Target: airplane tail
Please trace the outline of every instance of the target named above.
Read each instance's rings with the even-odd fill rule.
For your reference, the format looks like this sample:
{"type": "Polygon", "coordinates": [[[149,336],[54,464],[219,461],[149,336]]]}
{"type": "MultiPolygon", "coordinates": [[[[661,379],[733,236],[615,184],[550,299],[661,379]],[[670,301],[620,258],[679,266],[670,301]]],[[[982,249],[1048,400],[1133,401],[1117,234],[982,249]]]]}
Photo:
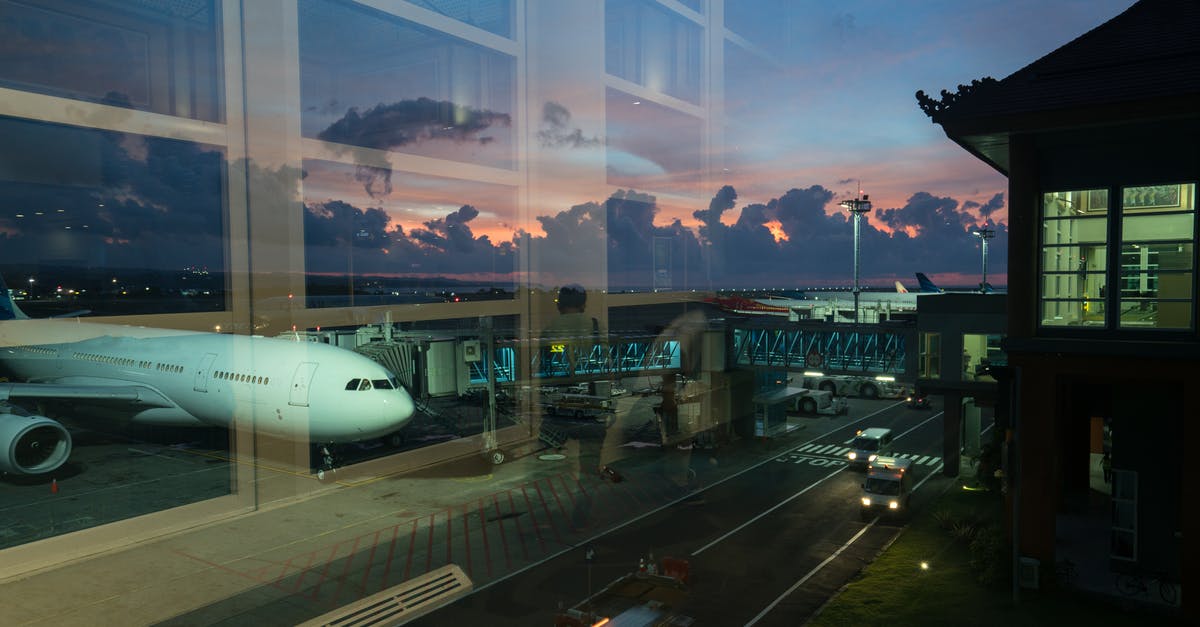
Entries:
{"type": "Polygon", "coordinates": [[[983,282],[981,285],[981,293],[990,293],[994,292],[994,288],[991,284],[987,282],[983,282]]]}
{"type": "Polygon", "coordinates": [[[895,287],[897,293],[908,293],[908,291],[903,285],[900,281],[895,281],[895,287]]]}
{"type": "Polygon", "coordinates": [[[916,276],[920,285],[920,291],[923,293],[942,293],[944,290],[935,284],[923,273],[917,271],[916,276]]]}
{"type": "Polygon", "coordinates": [[[0,275],[0,320],[28,319],[28,316],[13,302],[10,291],[4,281],[3,277],[0,275]]]}

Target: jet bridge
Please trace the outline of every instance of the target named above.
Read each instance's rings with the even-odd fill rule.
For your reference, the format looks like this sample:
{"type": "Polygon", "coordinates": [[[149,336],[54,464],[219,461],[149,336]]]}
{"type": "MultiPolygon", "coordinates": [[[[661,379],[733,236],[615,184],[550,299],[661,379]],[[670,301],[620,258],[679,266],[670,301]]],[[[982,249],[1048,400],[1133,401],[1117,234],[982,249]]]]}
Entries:
{"type": "Polygon", "coordinates": [[[818,369],[828,374],[886,374],[912,376],[915,372],[915,356],[910,348],[916,346],[916,330],[914,326],[891,323],[884,325],[857,325],[853,326],[817,323],[810,324],[781,322],[775,325],[756,323],[735,323],[730,330],[733,365],[797,371],[818,369]]]}

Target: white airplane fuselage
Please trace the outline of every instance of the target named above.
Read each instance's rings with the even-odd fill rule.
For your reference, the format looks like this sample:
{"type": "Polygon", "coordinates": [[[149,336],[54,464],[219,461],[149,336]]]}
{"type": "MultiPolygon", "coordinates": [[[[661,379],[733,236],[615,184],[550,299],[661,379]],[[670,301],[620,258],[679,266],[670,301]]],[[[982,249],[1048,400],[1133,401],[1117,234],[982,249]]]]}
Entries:
{"type": "Polygon", "coordinates": [[[63,400],[79,406],[116,407],[135,421],[153,424],[186,424],[246,428],[276,436],[316,442],[345,442],[376,438],[398,430],[412,417],[414,401],[383,366],[359,354],[325,344],[272,338],[142,328],[58,320],[10,320],[0,322],[0,371],[11,379],[63,391],[63,400]],[[128,402],[96,398],[92,392],[104,386],[134,390],[138,398],[128,402]],[[71,391],[87,390],[76,398],[71,391]]]}

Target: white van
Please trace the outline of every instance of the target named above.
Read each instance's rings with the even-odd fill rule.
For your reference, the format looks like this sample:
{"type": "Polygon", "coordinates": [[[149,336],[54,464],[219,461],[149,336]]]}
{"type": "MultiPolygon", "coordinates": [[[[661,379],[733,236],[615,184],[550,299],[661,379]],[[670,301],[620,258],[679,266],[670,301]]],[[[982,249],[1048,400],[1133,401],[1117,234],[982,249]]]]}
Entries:
{"type": "Polygon", "coordinates": [[[879,456],[890,456],[893,452],[893,438],[891,430],[886,428],[869,428],[864,430],[860,430],[850,445],[850,450],[847,454],[847,461],[852,468],[866,468],[868,464],[879,456]]]}
{"type": "Polygon", "coordinates": [[[907,514],[912,484],[911,461],[907,459],[887,456],[878,456],[868,465],[866,481],[862,484],[863,492],[861,499],[861,516],[863,520],[870,520],[874,515],[887,516],[903,516],[907,514]]]}

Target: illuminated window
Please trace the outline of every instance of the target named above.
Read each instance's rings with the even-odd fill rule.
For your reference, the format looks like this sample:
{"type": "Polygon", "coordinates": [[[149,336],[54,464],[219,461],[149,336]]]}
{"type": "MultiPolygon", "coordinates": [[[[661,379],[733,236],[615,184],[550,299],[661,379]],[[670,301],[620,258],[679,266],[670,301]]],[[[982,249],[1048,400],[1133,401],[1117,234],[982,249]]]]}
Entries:
{"type": "Polygon", "coordinates": [[[1108,191],[1100,189],[1049,193],[1043,195],[1043,217],[1041,291],[1041,325],[1046,326],[1103,326],[1106,322],[1104,300],[1106,290],[1108,191]]]}
{"type": "Polygon", "coordinates": [[[921,333],[919,357],[919,378],[936,379],[941,378],[940,365],[940,333],[932,332],[921,333]]]}
{"type": "Polygon", "coordinates": [[[1120,279],[1120,312],[1119,323],[1122,328],[1190,328],[1194,298],[1194,270],[1193,266],[1195,231],[1194,226],[1195,184],[1125,187],[1122,192],[1120,279]]]}

